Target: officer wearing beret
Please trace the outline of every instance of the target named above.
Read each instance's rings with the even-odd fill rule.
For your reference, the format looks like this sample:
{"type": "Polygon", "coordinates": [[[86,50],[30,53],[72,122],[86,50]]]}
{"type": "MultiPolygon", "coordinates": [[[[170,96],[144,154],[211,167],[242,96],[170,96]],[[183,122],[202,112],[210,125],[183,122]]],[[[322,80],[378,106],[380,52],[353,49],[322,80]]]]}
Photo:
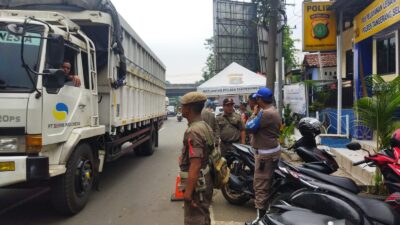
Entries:
{"type": "Polygon", "coordinates": [[[266,212],[269,193],[274,169],[278,162],[281,152],[279,141],[280,129],[282,120],[279,114],[273,105],[273,94],[271,90],[267,88],[260,88],[255,96],[257,100],[257,104],[254,108],[253,113],[246,124],[246,130],[252,133],[251,145],[255,150],[255,167],[253,185],[255,193],[255,206],[257,210],[257,218],[252,222],[245,224],[250,225],[258,224],[259,220],[264,216],[266,212]]]}
{"type": "Polygon", "coordinates": [[[210,225],[211,223],[209,208],[211,203],[213,192],[213,185],[209,169],[209,156],[211,153],[213,145],[213,132],[207,123],[202,120],[201,113],[207,98],[204,94],[197,92],[190,92],[182,97],[181,101],[182,107],[182,116],[188,120],[188,127],[184,135],[182,152],[180,158],[181,177],[187,181],[184,190],[184,225],[210,225]]]}

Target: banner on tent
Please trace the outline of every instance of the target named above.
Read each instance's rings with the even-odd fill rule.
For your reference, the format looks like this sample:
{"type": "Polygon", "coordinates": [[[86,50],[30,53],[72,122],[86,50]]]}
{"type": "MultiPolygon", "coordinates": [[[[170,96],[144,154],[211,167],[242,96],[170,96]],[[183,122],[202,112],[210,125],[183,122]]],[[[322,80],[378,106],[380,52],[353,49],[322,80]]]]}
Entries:
{"type": "Polygon", "coordinates": [[[206,95],[212,95],[216,96],[221,95],[229,95],[246,94],[250,94],[256,92],[261,88],[264,86],[254,86],[252,87],[226,87],[206,88],[207,89],[198,88],[199,93],[200,92],[202,92],[206,95]]]}
{"type": "Polygon", "coordinates": [[[290,109],[291,107],[292,112],[304,115],[306,112],[306,97],[305,86],[302,82],[297,84],[289,85],[284,86],[284,103],[285,105],[290,104],[290,109]]]}

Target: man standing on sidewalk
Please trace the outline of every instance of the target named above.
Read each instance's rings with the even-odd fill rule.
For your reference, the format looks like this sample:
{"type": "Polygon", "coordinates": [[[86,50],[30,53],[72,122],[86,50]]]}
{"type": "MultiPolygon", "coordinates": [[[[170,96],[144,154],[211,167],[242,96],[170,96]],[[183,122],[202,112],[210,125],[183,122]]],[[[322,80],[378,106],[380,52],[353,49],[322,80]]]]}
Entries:
{"type": "Polygon", "coordinates": [[[220,138],[221,142],[220,145],[221,155],[225,158],[226,153],[232,149],[232,143],[240,143],[245,144],[245,138],[246,134],[244,125],[239,114],[235,113],[233,108],[234,102],[232,98],[228,98],[223,100],[223,107],[224,113],[218,116],[217,117],[217,122],[219,127],[220,133],[220,138]]]}
{"type": "Polygon", "coordinates": [[[209,143],[207,137],[212,139],[213,133],[211,129],[201,118],[201,112],[207,99],[204,94],[197,92],[190,92],[182,97],[181,101],[182,107],[182,116],[188,120],[188,127],[184,135],[183,144],[184,144],[180,158],[180,162],[179,165],[182,173],[180,173],[182,180],[185,179],[184,196],[184,225],[210,225],[211,223],[209,208],[210,206],[213,194],[213,183],[209,169],[209,156],[211,153],[213,143],[209,143]]]}
{"type": "Polygon", "coordinates": [[[255,192],[255,206],[257,210],[257,217],[253,222],[245,223],[248,225],[253,225],[258,224],[258,221],[264,216],[266,212],[271,182],[274,169],[276,166],[280,157],[281,151],[279,143],[279,139],[281,123],[281,117],[273,105],[273,94],[271,90],[267,88],[262,88],[256,93],[257,101],[257,106],[254,107],[254,110],[246,125],[246,130],[253,134],[251,144],[256,153],[255,158],[254,182],[253,184],[255,192]]]}

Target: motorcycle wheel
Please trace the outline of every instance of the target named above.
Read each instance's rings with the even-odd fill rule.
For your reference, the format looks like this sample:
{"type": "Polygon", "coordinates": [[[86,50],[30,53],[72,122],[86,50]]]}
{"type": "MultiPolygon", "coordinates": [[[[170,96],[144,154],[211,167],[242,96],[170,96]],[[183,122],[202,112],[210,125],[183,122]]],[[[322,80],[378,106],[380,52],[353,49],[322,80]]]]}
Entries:
{"type": "Polygon", "coordinates": [[[221,188],[221,191],[224,197],[230,204],[237,205],[242,205],[244,204],[250,200],[250,198],[247,194],[243,193],[239,193],[231,189],[230,188],[229,183],[228,183],[221,188]]]}

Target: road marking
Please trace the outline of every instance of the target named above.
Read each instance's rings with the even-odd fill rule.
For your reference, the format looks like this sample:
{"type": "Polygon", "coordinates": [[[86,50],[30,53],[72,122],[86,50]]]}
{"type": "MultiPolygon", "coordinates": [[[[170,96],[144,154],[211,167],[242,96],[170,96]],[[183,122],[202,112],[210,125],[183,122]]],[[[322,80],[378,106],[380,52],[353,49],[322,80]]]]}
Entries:
{"type": "Polygon", "coordinates": [[[45,188],[45,189],[38,192],[20,201],[13,204],[6,208],[1,210],[0,212],[0,216],[1,215],[5,213],[22,205],[32,200],[49,191],[51,189],[49,188],[45,188]]]}
{"type": "Polygon", "coordinates": [[[211,225],[242,225],[245,223],[243,222],[227,221],[216,221],[215,218],[213,208],[214,207],[210,206],[210,211],[211,225]]]}
{"type": "Polygon", "coordinates": [[[163,131],[165,128],[166,127],[161,127],[163,128],[159,129],[159,132],[163,131]]]}

